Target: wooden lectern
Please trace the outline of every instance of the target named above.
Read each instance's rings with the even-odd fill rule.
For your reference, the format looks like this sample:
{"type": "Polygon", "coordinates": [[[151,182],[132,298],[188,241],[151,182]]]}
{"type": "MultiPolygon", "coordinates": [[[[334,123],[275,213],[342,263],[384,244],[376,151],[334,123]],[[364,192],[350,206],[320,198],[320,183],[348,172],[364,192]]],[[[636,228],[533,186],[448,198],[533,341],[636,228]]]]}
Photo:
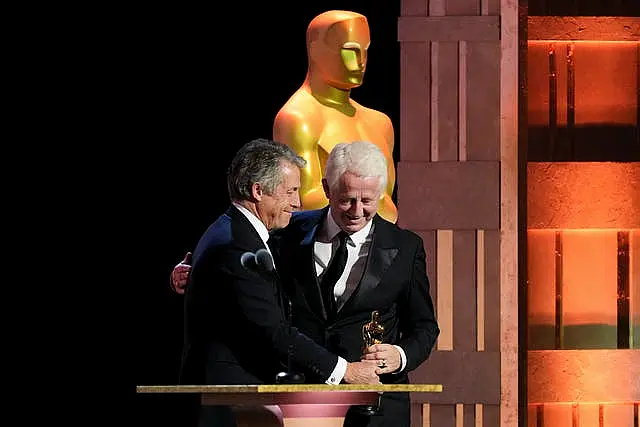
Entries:
{"type": "Polygon", "coordinates": [[[137,386],[137,393],[200,393],[203,405],[229,405],[235,407],[253,407],[278,405],[282,412],[285,427],[311,427],[315,426],[332,427],[341,427],[347,410],[353,405],[376,405],[381,394],[385,392],[441,392],[443,388],[441,384],[394,384],[372,385],[346,384],[336,385],[296,384],[294,385],[210,385],[162,386],[137,386]]]}

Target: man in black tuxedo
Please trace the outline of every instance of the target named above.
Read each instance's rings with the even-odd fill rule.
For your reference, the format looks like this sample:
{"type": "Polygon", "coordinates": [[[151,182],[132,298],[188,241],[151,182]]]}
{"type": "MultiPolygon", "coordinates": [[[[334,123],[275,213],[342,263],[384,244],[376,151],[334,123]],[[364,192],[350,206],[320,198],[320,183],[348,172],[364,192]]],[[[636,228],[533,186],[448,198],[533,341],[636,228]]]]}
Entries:
{"type": "MultiPolygon", "coordinates": [[[[278,257],[282,260],[281,274],[292,302],[292,320],[301,332],[347,360],[371,359],[381,362],[381,379],[383,383],[408,383],[408,373],[427,359],[439,334],[429,290],[423,242],[419,236],[385,220],[376,213],[387,182],[387,164],[384,154],[376,145],[366,142],[338,143],[330,153],[322,182],[329,204],[327,208],[297,213],[287,228],[281,231],[278,257]],[[383,343],[371,346],[363,351],[363,325],[371,320],[373,311],[379,312],[380,323],[384,328],[383,343]]],[[[409,427],[410,423],[409,393],[383,393],[379,415],[367,416],[352,407],[345,420],[345,426],[409,427]]]]}
{"type": "MultiPolygon", "coordinates": [[[[297,365],[329,384],[345,383],[380,383],[376,371],[381,370],[374,361],[361,361],[357,358],[351,363],[298,332],[288,320],[278,271],[274,267],[267,242],[270,232],[285,227],[289,222],[293,212],[299,209],[300,169],[306,162],[286,145],[259,138],[243,146],[234,157],[228,171],[227,186],[232,204],[227,211],[213,222],[202,236],[194,252],[191,271],[185,293],[185,328],[180,380],[181,384],[250,384],[273,383],[278,372],[283,370],[288,357],[297,365]],[[256,253],[267,254],[256,261],[256,253]]],[[[204,406],[194,410],[199,426],[235,426],[235,420],[230,407],[204,406]]]]}

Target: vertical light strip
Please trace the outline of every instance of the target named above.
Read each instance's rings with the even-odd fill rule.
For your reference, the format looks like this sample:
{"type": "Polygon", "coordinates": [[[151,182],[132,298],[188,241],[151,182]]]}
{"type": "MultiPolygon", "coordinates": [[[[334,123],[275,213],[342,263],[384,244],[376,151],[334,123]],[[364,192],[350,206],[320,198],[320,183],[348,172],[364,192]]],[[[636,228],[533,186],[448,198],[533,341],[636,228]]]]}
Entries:
{"type": "Polygon", "coordinates": [[[630,320],[630,348],[640,348],[640,229],[635,229],[630,231],[629,268],[629,275],[630,279],[629,290],[630,302],[629,306],[630,320]]]}
{"type": "Polygon", "coordinates": [[[553,161],[556,157],[557,147],[557,121],[558,117],[557,110],[557,69],[555,49],[555,43],[550,43],[548,51],[548,64],[549,94],[549,113],[548,117],[549,135],[549,160],[553,161]]]}
{"type": "Polygon", "coordinates": [[[467,41],[459,41],[458,46],[458,52],[459,56],[458,61],[459,65],[458,76],[458,91],[459,95],[458,100],[458,155],[459,161],[467,161],[467,60],[467,41]]]}
{"type": "MultiPolygon", "coordinates": [[[[519,395],[519,356],[521,350],[519,346],[519,333],[518,304],[520,287],[518,282],[519,276],[518,258],[519,250],[519,231],[523,225],[519,220],[519,206],[523,196],[519,191],[519,170],[524,167],[518,146],[519,120],[519,96],[523,72],[519,74],[520,54],[527,55],[520,47],[520,24],[519,3],[511,0],[499,0],[500,30],[500,69],[499,73],[500,109],[499,117],[500,129],[500,203],[499,208],[500,222],[499,257],[500,269],[499,292],[499,307],[494,308],[501,313],[499,330],[500,384],[501,396],[499,409],[500,427],[512,427],[518,424],[520,406],[519,395]]],[[[523,26],[526,25],[526,17],[523,17],[523,26]]]]}
{"type": "Polygon", "coordinates": [[[476,403],[475,406],[475,420],[474,427],[483,427],[483,405],[481,404],[476,403]]]}
{"type": "Polygon", "coordinates": [[[554,349],[558,350],[563,349],[564,345],[563,309],[563,259],[562,236],[563,234],[560,230],[555,232],[555,320],[554,349]]]}
{"type": "Polygon", "coordinates": [[[444,16],[445,14],[445,0],[428,0],[429,16],[444,16]]]}
{"type": "Polygon", "coordinates": [[[431,105],[431,117],[430,119],[431,123],[430,127],[431,133],[431,161],[433,162],[438,161],[439,144],[438,137],[439,137],[438,132],[439,129],[438,124],[438,85],[439,81],[438,74],[438,70],[439,42],[431,42],[431,83],[430,87],[431,91],[431,97],[430,101],[431,105]]]}
{"type": "Polygon", "coordinates": [[[485,351],[485,267],[485,234],[484,230],[477,230],[476,247],[476,288],[477,293],[476,297],[477,305],[477,351],[485,351]]]}
{"type": "MultiPolygon", "coordinates": [[[[439,161],[438,108],[438,70],[439,42],[431,42],[431,71],[431,82],[430,86],[431,92],[431,97],[430,101],[431,105],[430,131],[431,145],[431,162],[439,161]]],[[[445,0],[428,0],[428,12],[429,16],[445,16],[445,0]]]]}
{"type": "Polygon", "coordinates": [[[456,413],[455,417],[456,421],[456,427],[464,427],[464,405],[462,404],[456,404],[456,413]]]}
{"type": "Polygon", "coordinates": [[[489,11],[488,0],[480,0],[480,5],[481,15],[485,16],[489,14],[489,11]]]}
{"type": "Polygon", "coordinates": [[[598,427],[605,427],[604,422],[604,408],[603,404],[600,403],[598,406],[598,427]]]}
{"type": "Polygon", "coordinates": [[[437,315],[439,326],[441,331],[437,343],[437,350],[453,350],[453,254],[453,230],[437,230],[437,310],[437,315]]]}
{"type": "Polygon", "coordinates": [[[570,156],[569,161],[576,160],[575,133],[575,75],[574,52],[574,44],[570,42],[567,46],[567,54],[566,58],[567,66],[567,127],[570,149],[570,156]]]}
{"type": "Polygon", "coordinates": [[[536,427],[545,427],[544,422],[544,405],[541,404],[536,406],[536,427]]]}
{"type": "Polygon", "coordinates": [[[430,412],[430,404],[426,403],[428,404],[423,404],[422,409],[422,427],[431,427],[430,412]]]}
{"type": "Polygon", "coordinates": [[[617,349],[630,349],[631,332],[630,289],[630,250],[629,231],[618,231],[617,234],[617,349]]]}
{"type": "MultiPolygon", "coordinates": [[[[637,47],[636,52],[637,53],[636,60],[636,73],[637,77],[636,88],[637,93],[636,108],[636,126],[640,128],[640,43],[637,43],[637,47]]],[[[636,131],[636,144],[640,150],[640,131],[636,131]]]]}

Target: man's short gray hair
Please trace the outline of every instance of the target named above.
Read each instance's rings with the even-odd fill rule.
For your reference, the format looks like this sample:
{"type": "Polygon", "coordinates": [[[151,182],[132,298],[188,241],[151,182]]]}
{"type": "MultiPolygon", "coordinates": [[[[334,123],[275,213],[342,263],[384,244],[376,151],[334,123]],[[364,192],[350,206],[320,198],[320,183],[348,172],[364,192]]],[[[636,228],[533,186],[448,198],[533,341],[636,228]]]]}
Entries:
{"type": "Polygon", "coordinates": [[[306,164],[306,160],[299,156],[287,145],[268,139],[259,138],[251,141],[240,148],[232,160],[227,172],[227,186],[229,197],[234,201],[247,200],[252,200],[252,186],[256,183],[260,183],[265,193],[271,195],[283,180],[282,163],[287,162],[302,169],[306,164]]]}
{"type": "Polygon", "coordinates": [[[380,191],[381,196],[386,187],[388,178],[387,161],[385,156],[381,149],[373,143],[366,141],[356,141],[348,143],[337,143],[329,155],[325,170],[325,178],[331,190],[334,190],[338,188],[340,178],[344,173],[349,172],[362,177],[379,177],[380,191]]]}

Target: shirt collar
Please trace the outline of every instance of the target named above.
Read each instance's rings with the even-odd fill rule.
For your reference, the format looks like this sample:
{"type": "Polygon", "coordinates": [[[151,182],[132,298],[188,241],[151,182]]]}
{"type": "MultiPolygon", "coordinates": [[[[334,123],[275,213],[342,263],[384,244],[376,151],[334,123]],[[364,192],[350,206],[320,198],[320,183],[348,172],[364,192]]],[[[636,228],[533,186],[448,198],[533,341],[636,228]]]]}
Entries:
{"type": "MultiPolygon", "coordinates": [[[[331,241],[341,231],[340,227],[336,223],[333,218],[331,214],[331,208],[329,208],[326,218],[325,223],[325,229],[326,235],[331,241]]],[[[371,229],[373,221],[369,220],[364,227],[360,230],[356,232],[349,235],[350,240],[356,245],[360,245],[364,243],[371,229]]]]}
{"type": "Polygon", "coordinates": [[[234,206],[247,218],[259,235],[266,247],[268,247],[267,242],[270,236],[268,230],[262,221],[253,213],[243,206],[236,202],[232,202],[233,206],[234,206]]]}

